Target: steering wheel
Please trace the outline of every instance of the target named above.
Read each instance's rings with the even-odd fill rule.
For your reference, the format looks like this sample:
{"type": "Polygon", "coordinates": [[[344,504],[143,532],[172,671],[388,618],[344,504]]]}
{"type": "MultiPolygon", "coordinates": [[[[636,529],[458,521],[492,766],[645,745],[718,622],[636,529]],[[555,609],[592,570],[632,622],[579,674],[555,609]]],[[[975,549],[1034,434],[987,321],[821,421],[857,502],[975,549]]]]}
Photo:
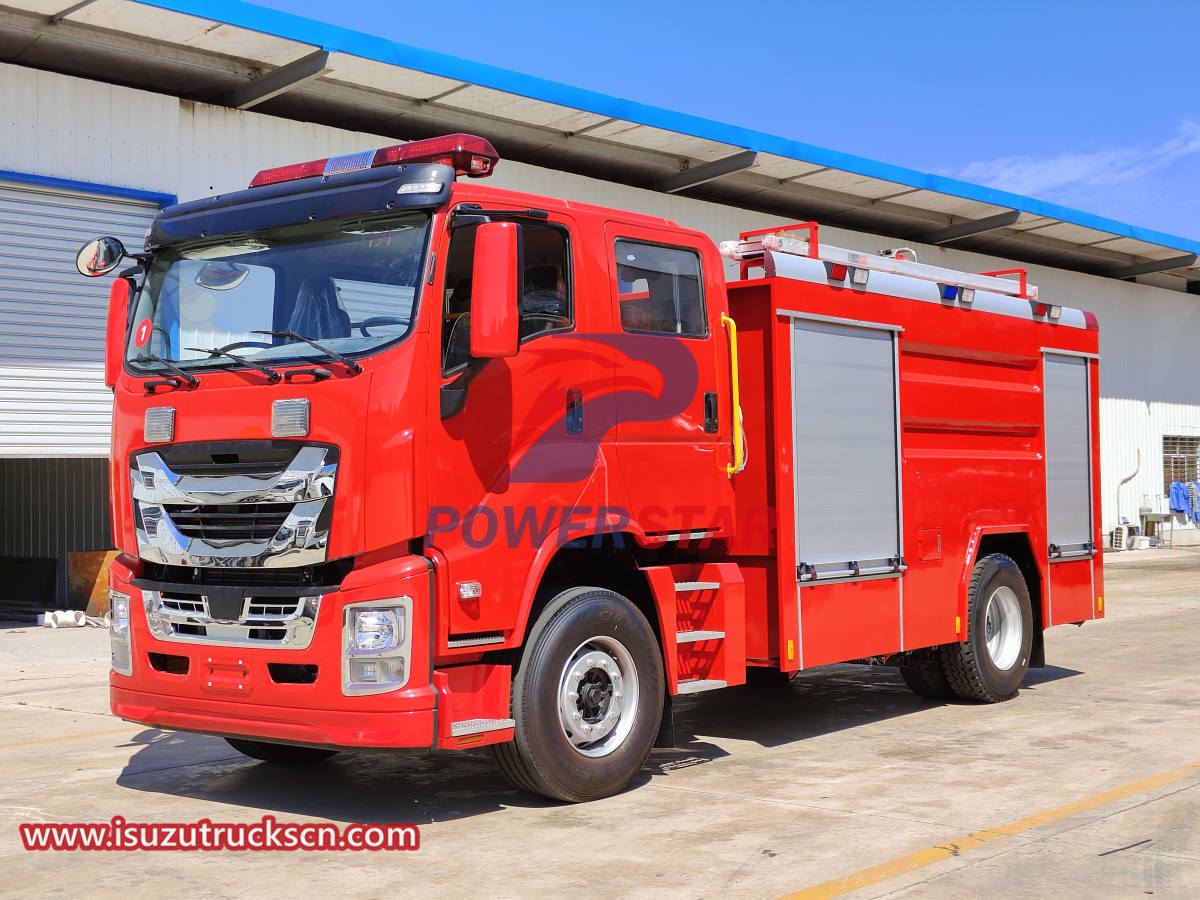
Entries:
{"type": "Polygon", "coordinates": [[[408,325],[409,319],[390,316],[375,316],[358,323],[353,324],[352,327],[357,327],[362,335],[366,337],[372,336],[367,330],[369,327],[387,325],[408,325]]]}
{"type": "Polygon", "coordinates": [[[444,365],[447,372],[453,371],[460,366],[470,361],[470,339],[471,317],[469,312],[454,319],[447,337],[444,353],[444,365]]]}
{"type": "Polygon", "coordinates": [[[554,330],[570,326],[571,321],[568,317],[546,312],[530,312],[521,315],[519,321],[519,331],[521,339],[554,330]]]}
{"type": "Polygon", "coordinates": [[[533,321],[548,322],[552,328],[562,327],[570,324],[570,319],[564,316],[552,313],[542,312],[530,312],[519,315],[522,322],[529,321],[533,321]]]}
{"type": "Polygon", "coordinates": [[[274,346],[270,343],[257,341],[235,341],[218,348],[218,351],[228,351],[239,347],[260,348],[270,348],[274,346]]]}

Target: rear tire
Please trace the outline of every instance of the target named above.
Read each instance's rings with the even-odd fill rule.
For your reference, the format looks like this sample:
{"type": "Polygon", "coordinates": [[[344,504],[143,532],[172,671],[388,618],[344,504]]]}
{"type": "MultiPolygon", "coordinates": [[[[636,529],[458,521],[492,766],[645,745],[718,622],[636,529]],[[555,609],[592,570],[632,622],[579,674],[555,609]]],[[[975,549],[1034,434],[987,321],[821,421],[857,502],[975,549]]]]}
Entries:
{"type": "Polygon", "coordinates": [[[516,787],[560,801],[583,802],[610,796],[625,788],[644,764],[657,736],[664,703],[665,682],[658,640],[643,614],[627,599],[607,589],[584,587],[563,591],[549,603],[536,622],[513,682],[512,712],[515,722],[514,741],[493,746],[493,755],[503,773],[516,787]]]}
{"type": "Polygon", "coordinates": [[[968,590],[967,638],[965,642],[944,646],[942,656],[946,677],[954,693],[965,699],[993,703],[1011,699],[1016,695],[1029,667],[1033,638],[1033,617],[1028,589],[1019,567],[1009,556],[994,553],[979,560],[974,567],[968,590]]]}
{"type": "Polygon", "coordinates": [[[956,696],[945,673],[940,647],[927,650],[914,651],[898,662],[900,673],[907,686],[919,696],[934,700],[945,700],[956,696]]]}
{"type": "Polygon", "coordinates": [[[298,764],[319,762],[336,754],[338,750],[289,745],[235,738],[224,739],[235,749],[247,756],[261,761],[278,764],[298,764]]]}

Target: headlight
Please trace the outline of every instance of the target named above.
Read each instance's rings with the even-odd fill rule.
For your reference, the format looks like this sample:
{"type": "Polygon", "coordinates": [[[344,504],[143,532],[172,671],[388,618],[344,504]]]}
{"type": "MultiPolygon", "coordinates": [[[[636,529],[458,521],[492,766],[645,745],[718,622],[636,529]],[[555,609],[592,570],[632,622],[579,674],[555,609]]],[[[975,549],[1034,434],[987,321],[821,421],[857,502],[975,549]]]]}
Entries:
{"type": "Polygon", "coordinates": [[[394,609],[354,609],[353,649],[377,651],[389,649],[401,643],[404,638],[405,617],[403,608],[394,609]]]}
{"type": "Polygon", "coordinates": [[[413,600],[409,597],[346,604],[344,614],[343,693],[349,696],[381,693],[399,689],[407,683],[411,638],[407,626],[411,620],[413,600]]]}
{"type": "Polygon", "coordinates": [[[130,625],[130,596],[110,588],[109,592],[110,606],[110,634],[111,666],[114,671],[125,676],[132,675],[133,670],[130,625]]]}

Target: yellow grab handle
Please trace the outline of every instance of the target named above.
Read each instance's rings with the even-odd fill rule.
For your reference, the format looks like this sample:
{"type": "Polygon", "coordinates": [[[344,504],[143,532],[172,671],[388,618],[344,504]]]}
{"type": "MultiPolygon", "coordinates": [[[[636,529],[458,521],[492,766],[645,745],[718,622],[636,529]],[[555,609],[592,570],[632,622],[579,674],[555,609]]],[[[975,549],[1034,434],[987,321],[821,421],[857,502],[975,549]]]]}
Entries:
{"type": "Polygon", "coordinates": [[[730,477],[742,471],[745,465],[745,440],[740,401],[740,390],[738,364],[737,328],[734,320],[726,314],[722,313],[721,322],[728,329],[729,335],[732,391],[733,429],[733,444],[734,458],[733,463],[727,466],[727,475],[730,477]]]}

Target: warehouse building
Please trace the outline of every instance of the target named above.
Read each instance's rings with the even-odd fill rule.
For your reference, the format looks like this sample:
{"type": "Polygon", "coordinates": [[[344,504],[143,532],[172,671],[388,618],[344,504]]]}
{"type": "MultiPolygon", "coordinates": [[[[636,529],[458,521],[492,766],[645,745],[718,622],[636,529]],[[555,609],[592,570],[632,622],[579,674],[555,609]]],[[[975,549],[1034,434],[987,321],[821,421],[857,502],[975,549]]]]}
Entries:
{"type": "Polygon", "coordinates": [[[1046,300],[1091,310],[1101,322],[1102,530],[1160,519],[1179,544],[1200,537],[1185,515],[1168,515],[1168,483],[1200,479],[1200,394],[1188,378],[1200,333],[1200,243],[1022,197],[560,85],[236,2],[187,0],[0,0],[0,351],[0,577],[15,588],[0,604],[61,605],[77,601],[70,585],[89,581],[109,544],[106,486],[110,392],[103,386],[102,361],[107,284],[81,279],[74,271],[75,250],[95,235],[112,234],[136,249],[156,211],[169,203],[242,188],[262,168],[456,131],[488,136],[504,159],[493,180],[503,186],[665,216],[724,240],[750,229],[810,219],[823,223],[822,241],[865,251],[910,245],[921,261],[975,272],[1025,267],[1046,300]]]}

